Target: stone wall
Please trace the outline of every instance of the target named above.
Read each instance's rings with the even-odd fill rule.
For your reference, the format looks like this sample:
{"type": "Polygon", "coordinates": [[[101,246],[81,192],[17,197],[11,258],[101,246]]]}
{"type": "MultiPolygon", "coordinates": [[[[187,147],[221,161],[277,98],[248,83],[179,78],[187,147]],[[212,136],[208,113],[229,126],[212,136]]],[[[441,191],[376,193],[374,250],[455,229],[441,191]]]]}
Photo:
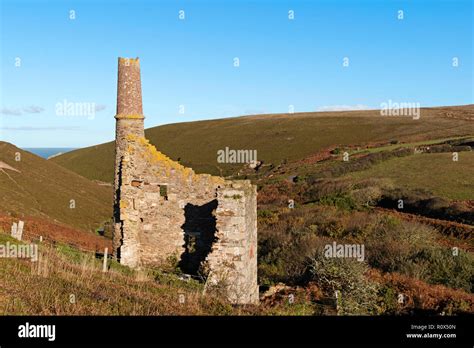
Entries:
{"type": "Polygon", "coordinates": [[[256,188],[248,181],[227,181],[224,185],[218,189],[218,206],[216,211],[217,221],[217,231],[218,242],[214,243],[211,252],[206,260],[210,271],[206,287],[222,287],[226,290],[231,301],[235,303],[258,303],[257,266],[257,212],[256,188]]]}
{"type": "MultiPolygon", "coordinates": [[[[193,216],[192,207],[204,207],[216,199],[216,189],[223,180],[209,175],[197,175],[190,169],[184,167],[168,158],[159,152],[142,137],[128,136],[129,145],[122,166],[122,177],[120,205],[120,220],[124,221],[129,220],[138,222],[137,227],[131,224],[129,228],[138,229],[130,234],[138,236],[132,240],[124,240],[123,249],[135,250],[136,245],[140,245],[140,251],[129,258],[122,255],[122,263],[130,265],[144,265],[159,264],[173,258],[180,260],[186,250],[185,242],[188,236],[202,229],[203,235],[214,234],[211,223],[201,220],[212,219],[212,210],[205,216],[193,216]]],[[[124,229],[123,235],[131,233],[124,229]]]]}
{"type": "Polygon", "coordinates": [[[176,262],[185,273],[199,275],[206,279],[206,290],[221,290],[233,303],[258,303],[257,267],[257,217],[256,188],[248,181],[226,181],[222,178],[204,174],[197,174],[161,153],[145,139],[141,103],[141,91],[137,84],[129,79],[139,79],[139,68],[138,59],[131,64],[125,66],[125,60],[119,59],[119,76],[118,99],[126,99],[117,103],[115,202],[114,254],[123,264],[135,268],[154,266],[158,267],[164,263],[176,262]],[[140,101],[139,105],[130,100],[130,97],[140,101]]]}

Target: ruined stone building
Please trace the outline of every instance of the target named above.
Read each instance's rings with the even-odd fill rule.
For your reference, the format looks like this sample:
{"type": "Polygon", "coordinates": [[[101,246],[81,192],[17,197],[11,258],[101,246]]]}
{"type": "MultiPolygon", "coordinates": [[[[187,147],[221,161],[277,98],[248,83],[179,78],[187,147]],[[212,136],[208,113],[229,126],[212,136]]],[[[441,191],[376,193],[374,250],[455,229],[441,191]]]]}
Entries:
{"type": "Polygon", "coordinates": [[[113,254],[122,264],[135,268],[162,265],[167,262],[177,262],[186,274],[203,275],[206,280],[206,288],[213,286],[219,287],[233,303],[258,303],[257,266],[257,218],[256,187],[248,181],[231,181],[205,174],[198,174],[167,157],[150,144],[144,135],[144,117],[142,107],[141,82],[139,59],[118,58],[118,71],[116,135],[115,182],[113,254]]]}

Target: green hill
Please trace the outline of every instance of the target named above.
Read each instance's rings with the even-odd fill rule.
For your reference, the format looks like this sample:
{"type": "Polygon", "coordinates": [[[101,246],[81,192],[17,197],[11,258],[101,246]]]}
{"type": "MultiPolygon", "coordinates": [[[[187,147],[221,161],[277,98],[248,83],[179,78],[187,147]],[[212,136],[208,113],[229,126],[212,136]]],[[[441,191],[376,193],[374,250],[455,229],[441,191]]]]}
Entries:
{"type": "Polygon", "coordinates": [[[422,188],[430,191],[439,196],[459,200],[470,200],[474,199],[474,152],[460,152],[458,161],[452,161],[452,153],[443,153],[425,154],[399,158],[394,158],[374,166],[366,170],[359,172],[351,173],[350,176],[356,179],[369,178],[378,178],[391,179],[397,187],[403,187],[413,189],[422,188]]]}
{"type": "MultiPolygon", "coordinates": [[[[454,107],[426,108],[421,109],[421,117],[417,120],[407,117],[381,116],[378,110],[261,115],[172,124],[147,129],[146,136],[159,150],[175,160],[180,159],[181,163],[194,169],[198,172],[229,175],[239,169],[242,165],[222,164],[217,163],[217,151],[226,147],[233,149],[256,149],[259,160],[277,165],[286,160],[298,160],[327,147],[335,145],[362,145],[392,141],[405,142],[414,142],[474,134],[474,105],[454,107]]],[[[50,160],[90,179],[112,182],[114,163],[114,143],[112,142],[70,152],[50,160]]]]}
{"type": "Polygon", "coordinates": [[[100,185],[52,162],[20,149],[11,144],[0,141],[0,212],[9,213],[18,217],[26,215],[39,216],[66,224],[84,230],[94,230],[112,215],[113,187],[100,185]]]}

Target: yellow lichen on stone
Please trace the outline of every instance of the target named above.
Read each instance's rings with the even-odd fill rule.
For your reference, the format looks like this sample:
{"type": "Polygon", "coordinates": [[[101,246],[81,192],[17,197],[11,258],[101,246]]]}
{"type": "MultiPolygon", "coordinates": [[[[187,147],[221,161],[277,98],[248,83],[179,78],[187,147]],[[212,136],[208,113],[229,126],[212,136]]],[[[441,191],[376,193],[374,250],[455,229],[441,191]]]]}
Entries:
{"type": "Polygon", "coordinates": [[[127,58],[119,57],[119,63],[123,63],[123,64],[127,65],[127,61],[128,63],[129,64],[138,64],[139,62],[139,58],[127,58]]]}
{"type": "Polygon", "coordinates": [[[121,209],[124,209],[128,207],[128,205],[126,201],[122,200],[121,199],[119,204],[121,209]]]}
{"type": "MultiPolygon", "coordinates": [[[[164,167],[163,169],[166,176],[171,176],[173,171],[181,175],[192,183],[195,184],[204,179],[202,175],[197,174],[190,168],[186,167],[175,161],[174,161],[167,156],[156,149],[156,147],[149,143],[149,142],[146,138],[138,136],[134,134],[128,134],[126,137],[127,141],[131,142],[135,142],[142,146],[146,150],[146,154],[149,160],[153,162],[158,162],[164,167]]],[[[225,183],[225,180],[223,178],[209,175],[208,177],[211,182],[216,185],[225,183]]],[[[133,146],[129,146],[127,150],[129,153],[133,151],[133,146]]]]}
{"type": "Polygon", "coordinates": [[[225,181],[222,177],[212,176],[210,178],[212,183],[215,184],[224,184],[225,182],[225,181]]]}
{"type": "Polygon", "coordinates": [[[165,166],[165,169],[168,176],[170,175],[172,170],[185,176],[190,176],[194,177],[196,174],[189,168],[187,168],[177,162],[172,160],[164,154],[157,150],[155,146],[151,145],[147,139],[143,137],[138,137],[137,140],[140,145],[144,146],[150,159],[155,162],[158,162],[165,166]]]}
{"type": "Polygon", "coordinates": [[[118,114],[114,117],[117,119],[144,119],[144,116],[141,114],[118,114]]]}

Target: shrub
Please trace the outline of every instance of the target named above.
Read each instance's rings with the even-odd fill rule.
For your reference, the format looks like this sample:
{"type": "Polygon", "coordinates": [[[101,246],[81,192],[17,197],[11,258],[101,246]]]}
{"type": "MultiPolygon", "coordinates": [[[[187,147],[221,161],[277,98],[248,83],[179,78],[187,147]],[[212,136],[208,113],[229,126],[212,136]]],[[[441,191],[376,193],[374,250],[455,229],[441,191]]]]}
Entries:
{"type": "Polygon", "coordinates": [[[459,250],[459,255],[454,256],[452,250],[442,248],[437,245],[434,237],[437,232],[432,228],[418,223],[401,221],[396,225],[382,224],[368,237],[366,250],[369,265],[385,272],[397,272],[434,284],[440,284],[469,291],[473,291],[472,284],[474,279],[472,273],[474,266],[474,258],[469,254],[459,250]]]}
{"type": "Polygon", "coordinates": [[[338,303],[340,307],[340,314],[354,314],[358,315],[371,314],[376,314],[380,311],[377,305],[377,294],[378,288],[377,284],[370,281],[364,276],[368,268],[366,263],[344,258],[326,258],[321,248],[310,261],[309,272],[313,281],[327,293],[331,295],[335,296],[335,291],[339,291],[341,295],[338,303]]]}
{"type": "Polygon", "coordinates": [[[396,290],[390,286],[384,285],[379,288],[378,296],[379,306],[381,307],[381,311],[385,314],[399,314],[398,294],[396,290]]]}
{"type": "Polygon", "coordinates": [[[370,186],[364,188],[356,189],[351,192],[351,198],[352,196],[354,202],[358,204],[367,206],[374,205],[378,202],[382,195],[382,190],[378,187],[374,186],[370,186]]]}
{"type": "Polygon", "coordinates": [[[349,195],[343,195],[340,194],[336,195],[331,195],[322,197],[319,201],[321,204],[334,206],[340,209],[345,210],[351,210],[355,209],[357,205],[353,198],[349,195]]]}
{"type": "Polygon", "coordinates": [[[428,266],[423,279],[434,284],[442,284],[457,289],[462,289],[468,292],[474,292],[474,259],[471,254],[461,251],[455,256],[451,249],[433,248],[431,249],[424,249],[418,256],[426,261],[428,266]]]}
{"type": "Polygon", "coordinates": [[[328,243],[324,239],[312,234],[305,233],[295,234],[285,234],[279,233],[276,237],[259,242],[259,260],[258,267],[260,284],[274,284],[280,282],[292,284],[301,284],[306,283],[307,260],[320,245],[328,243]]]}
{"type": "Polygon", "coordinates": [[[319,200],[324,197],[334,195],[343,195],[350,192],[351,188],[353,184],[347,180],[321,179],[313,179],[315,180],[307,179],[308,186],[303,192],[303,198],[305,202],[314,202],[319,200]]]}

